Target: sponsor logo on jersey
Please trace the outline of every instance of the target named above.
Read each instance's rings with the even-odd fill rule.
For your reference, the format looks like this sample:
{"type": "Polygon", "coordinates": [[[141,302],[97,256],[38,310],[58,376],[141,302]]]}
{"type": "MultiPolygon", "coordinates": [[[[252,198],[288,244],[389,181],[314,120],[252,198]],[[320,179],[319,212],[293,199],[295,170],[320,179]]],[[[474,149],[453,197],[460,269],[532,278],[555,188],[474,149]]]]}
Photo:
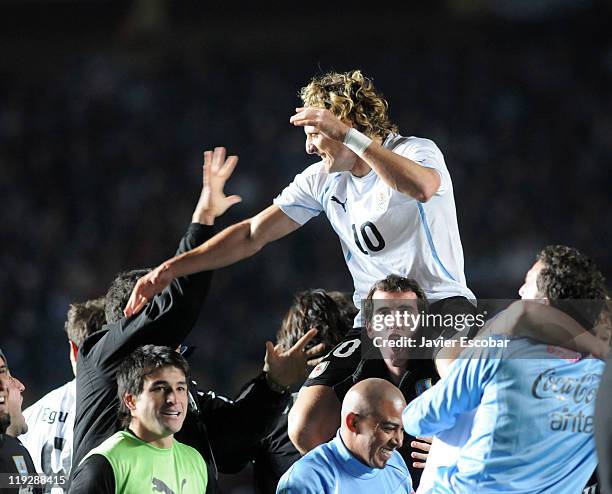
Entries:
{"type": "MultiPolygon", "coordinates": [[[[176,494],[166,483],[159,479],[153,477],[152,481],[153,487],[153,492],[160,492],[164,494],[176,494]]],[[[184,487],[188,480],[183,479],[181,484],[181,488],[180,492],[182,492],[184,487]]]]}
{"type": "Polygon", "coordinates": [[[348,201],[348,198],[346,198],[344,202],[340,201],[336,196],[332,196],[331,199],[332,202],[335,202],[340,205],[345,213],[347,212],[346,205],[348,201]]]}
{"type": "Polygon", "coordinates": [[[601,380],[601,375],[592,373],[581,376],[566,376],[558,375],[556,369],[552,368],[541,373],[535,380],[532,386],[532,393],[535,398],[542,399],[553,398],[564,402],[578,404],[589,404],[595,400],[599,384],[601,380]]]}
{"type": "Polygon", "coordinates": [[[311,372],[309,376],[310,379],[312,379],[320,376],[327,368],[329,364],[329,361],[323,361],[325,362],[320,362],[311,372]]]}

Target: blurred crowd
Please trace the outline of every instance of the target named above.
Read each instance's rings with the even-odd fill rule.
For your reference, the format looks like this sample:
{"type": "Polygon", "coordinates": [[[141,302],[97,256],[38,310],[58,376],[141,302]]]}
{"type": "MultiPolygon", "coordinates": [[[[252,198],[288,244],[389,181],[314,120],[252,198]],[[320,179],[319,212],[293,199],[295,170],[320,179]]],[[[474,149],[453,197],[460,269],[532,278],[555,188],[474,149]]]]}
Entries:
{"type": "MultiPolygon", "coordinates": [[[[360,44],[358,58],[346,44],[311,53],[300,42],[279,35],[279,43],[295,43],[296,48],[220,52],[211,50],[198,31],[182,30],[185,50],[168,41],[174,34],[164,30],[159,39],[124,43],[101,39],[95,50],[78,49],[78,43],[48,64],[42,47],[36,60],[23,59],[23,67],[5,69],[0,84],[0,182],[2,238],[0,285],[1,346],[27,387],[26,403],[70,378],[67,341],[61,331],[69,303],[103,295],[117,271],[154,265],[172,254],[197,201],[203,151],[222,144],[241,159],[226,191],[242,195],[244,201],[219,221],[219,228],[263,209],[297,173],[315,160],[304,152],[304,134],[287,122],[298,102],[297,91],[320,71],[360,68],[374,79],[389,101],[390,113],[403,134],[432,138],[444,153],[453,180],[469,285],[480,298],[512,297],[535,252],[548,242],[573,245],[591,256],[605,273],[610,273],[610,158],[612,151],[612,38],[593,14],[552,23],[513,24],[448,19],[445,29],[433,32],[424,23],[412,26],[410,35],[360,44]]],[[[211,296],[189,340],[198,347],[192,361],[202,386],[231,391],[260,365],[265,340],[273,336],[294,292],[303,288],[353,289],[334,234],[322,217],[251,260],[216,273],[211,296]]],[[[48,50],[56,52],[50,35],[48,50]]]]}

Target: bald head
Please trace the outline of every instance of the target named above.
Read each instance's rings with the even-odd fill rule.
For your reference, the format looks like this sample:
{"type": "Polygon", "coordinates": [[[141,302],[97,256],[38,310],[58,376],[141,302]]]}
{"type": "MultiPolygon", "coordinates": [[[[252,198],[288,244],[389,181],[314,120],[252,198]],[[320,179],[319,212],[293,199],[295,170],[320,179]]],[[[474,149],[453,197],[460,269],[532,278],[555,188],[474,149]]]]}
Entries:
{"type": "Polygon", "coordinates": [[[404,397],[398,388],[386,380],[375,378],[371,378],[357,383],[349,390],[344,399],[342,405],[341,436],[345,444],[351,453],[366,465],[377,468],[383,468],[395,449],[401,447],[403,439],[403,433],[401,419],[402,412],[406,405],[404,397]]]}
{"type": "Polygon", "coordinates": [[[378,414],[381,407],[387,402],[403,410],[406,405],[403,395],[398,388],[391,383],[383,379],[375,378],[371,378],[359,382],[352,387],[347,393],[342,404],[342,422],[344,426],[346,416],[350,413],[366,416],[369,415],[378,414]]]}

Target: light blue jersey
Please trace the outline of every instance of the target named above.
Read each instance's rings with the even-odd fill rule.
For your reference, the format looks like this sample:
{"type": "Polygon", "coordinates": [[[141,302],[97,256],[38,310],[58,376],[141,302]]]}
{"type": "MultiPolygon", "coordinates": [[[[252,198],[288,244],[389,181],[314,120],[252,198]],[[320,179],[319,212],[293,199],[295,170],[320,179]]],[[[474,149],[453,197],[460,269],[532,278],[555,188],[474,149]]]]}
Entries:
{"type": "Polygon", "coordinates": [[[383,494],[410,494],[412,490],[412,481],[406,465],[400,454],[396,450],[387,462],[385,468],[381,469],[369,467],[355,458],[346,447],[338,433],[334,439],[315,448],[295,463],[280,479],[277,489],[277,494],[383,494]]]}
{"type": "Polygon", "coordinates": [[[596,467],[596,458],[593,432],[595,398],[604,368],[603,362],[555,347],[539,344],[527,339],[510,340],[507,348],[466,352],[454,365],[449,375],[409,404],[403,413],[404,430],[413,435],[433,435],[452,428],[461,413],[477,408],[470,436],[461,450],[456,465],[437,468],[432,493],[536,493],[573,494],[581,492],[596,467]]]}

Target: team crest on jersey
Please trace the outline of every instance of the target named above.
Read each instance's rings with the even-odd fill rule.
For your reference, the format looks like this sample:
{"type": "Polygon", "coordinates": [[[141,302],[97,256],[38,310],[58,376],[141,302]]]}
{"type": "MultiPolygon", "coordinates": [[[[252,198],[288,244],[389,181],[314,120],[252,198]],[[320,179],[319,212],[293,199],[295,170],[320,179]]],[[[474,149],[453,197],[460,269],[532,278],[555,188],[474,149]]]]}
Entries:
{"type": "Polygon", "coordinates": [[[375,195],[375,204],[377,211],[381,212],[385,212],[387,210],[390,198],[390,194],[388,190],[378,190],[375,195]]]}
{"type": "Polygon", "coordinates": [[[422,379],[416,382],[415,385],[415,390],[417,394],[417,396],[420,395],[427,390],[432,387],[432,379],[430,378],[425,378],[427,379],[422,379]]]}
{"type": "Polygon", "coordinates": [[[313,369],[308,377],[311,379],[318,377],[326,370],[329,364],[329,361],[323,361],[325,362],[321,362],[313,369]]]}

